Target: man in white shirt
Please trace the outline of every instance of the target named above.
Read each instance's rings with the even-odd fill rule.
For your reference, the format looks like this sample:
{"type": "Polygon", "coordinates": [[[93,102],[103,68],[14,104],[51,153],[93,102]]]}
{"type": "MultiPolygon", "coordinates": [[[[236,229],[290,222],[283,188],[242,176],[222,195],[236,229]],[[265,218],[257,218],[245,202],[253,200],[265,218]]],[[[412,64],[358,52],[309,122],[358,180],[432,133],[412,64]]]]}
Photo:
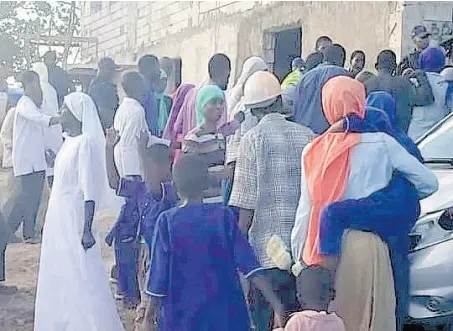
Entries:
{"type": "MultiPolygon", "coordinates": [[[[114,149],[114,161],[120,178],[129,177],[140,179],[142,172],[140,166],[140,162],[138,148],[138,139],[142,132],[149,132],[146,120],[144,108],[139,101],[146,91],[146,86],[144,81],[140,74],[136,72],[129,72],[124,75],[122,79],[122,86],[126,95],[123,99],[115,114],[113,127],[119,138],[119,140],[114,149]]],[[[121,226],[123,212],[121,212],[118,221],[110,232],[107,237],[114,238],[116,266],[115,264],[111,271],[111,281],[116,281],[118,274],[117,266],[121,260],[121,256],[128,255],[128,252],[134,249],[134,243],[128,242],[123,243],[117,240],[116,234],[121,226]]],[[[124,287],[134,286],[119,283],[119,289],[124,292],[128,292],[124,287]]],[[[125,300],[135,300],[136,298],[125,297],[125,300]]],[[[127,199],[123,208],[124,210],[128,202],[127,199]]],[[[138,293],[138,289],[134,292],[138,293]]]]}
{"type": "MultiPolygon", "coordinates": [[[[44,129],[44,139],[46,151],[46,154],[52,162],[47,164],[46,175],[48,185],[44,186],[40,204],[37,216],[37,234],[41,233],[43,228],[50,194],[50,189],[52,188],[54,175],[53,162],[63,142],[62,131],[61,125],[56,125],[44,129]]],[[[32,68],[39,76],[41,88],[43,92],[43,101],[40,109],[42,113],[51,116],[57,116],[59,110],[57,93],[54,87],[49,83],[47,66],[42,62],[38,62],[33,64],[32,68]]]]}
{"type": "Polygon", "coordinates": [[[122,86],[126,95],[123,99],[116,113],[114,120],[114,128],[119,137],[119,141],[114,150],[115,163],[120,177],[135,176],[140,176],[141,172],[138,151],[137,140],[142,132],[148,132],[145,116],[145,112],[143,107],[139,101],[145,90],[146,86],[142,77],[136,72],[129,72],[124,75],[122,81],[122,86]]]}
{"type": "MultiPolygon", "coordinates": [[[[45,64],[41,62],[33,64],[33,70],[38,74],[43,95],[43,100],[40,109],[43,114],[51,116],[57,116],[59,110],[57,93],[54,87],[49,83],[48,76],[48,70],[45,64]]],[[[63,142],[62,135],[62,129],[61,125],[54,125],[54,126],[44,129],[44,138],[46,153],[53,155],[57,154],[63,142]]],[[[50,188],[53,181],[53,166],[47,166],[46,174],[50,188]]]]}
{"type": "Polygon", "coordinates": [[[54,125],[58,124],[59,119],[42,113],[39,108],[42,104],[43,100],[43,95],[38,74],[33,71],[27,71],[22,74],[22,82],[24,90],[24,94],[19,101],[17,105],[14,120],[12,155],[13,170],[19,186],[17,195],[13,196],[12,208],[9,215],[5,215],[12,231],[15,232],[23,221],[23,237],[26,242],[34,242],[36,217],[41,197],[47,164],[45,154],[46,149],[44,135],[44,129],[54,125]]]}

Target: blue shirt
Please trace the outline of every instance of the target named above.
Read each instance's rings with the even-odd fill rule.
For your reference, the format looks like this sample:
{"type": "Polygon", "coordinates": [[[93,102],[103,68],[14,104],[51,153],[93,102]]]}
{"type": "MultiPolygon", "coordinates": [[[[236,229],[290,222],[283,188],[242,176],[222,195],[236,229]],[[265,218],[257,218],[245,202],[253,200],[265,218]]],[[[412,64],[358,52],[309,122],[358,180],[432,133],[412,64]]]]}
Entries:
{"type": "Polygon", "coordinates": [[[127,198],[126,203],[123,208],[118,221],[119,230],[119,236],[120,240],[135,239],[140,236],[144,237],[148,245],[150,245],[154,231],[154,227],[160,214],[165,211],[175,206],[177,201],[177,197],[174,189],[172,183],[162,183],[162,194],[157,196],[148,191],[144,182],[136,180],[130,180],[122,178],[120,184],[118,195],[127,198]]]}
{"type": "Polygon", "coordinates": [[[246,331],[250,329],[243,293],[237,271],[241,271],[248,277],[256,274],[261,268],[248,242],[239,229],[237,216],[227,207],[217,204],[195,204],[172,209],[162,213],[158,220],[151,250],[150,271],[151,276],[148,281],[147,293],[152,296],[162,298],[162,314],[160,324],[160,331],[192,331],[205,330],[228,331],[246,331]]]}
{"type": "Polygon", "coordinates": [[[295,122],[303,125],[311,129],[314,133],[319,134],[323,133],[329,126],[322,109],[321,92],[324,85],[329,79],[339,76],[347,76],[349,72],[345,69],[340,67],[325,63],[310,71],[303,75],[296,87],[296,94],[294,98],[293,119],[295,122]]]}
{"type": "Polygon", "coordinates": [[[145,110],[145,116],[149,131],[152,135],[160,137],[160,132],[158,124],[158,104],[154,92],[148,90],[143,98],[141,103],[145,110]]]}

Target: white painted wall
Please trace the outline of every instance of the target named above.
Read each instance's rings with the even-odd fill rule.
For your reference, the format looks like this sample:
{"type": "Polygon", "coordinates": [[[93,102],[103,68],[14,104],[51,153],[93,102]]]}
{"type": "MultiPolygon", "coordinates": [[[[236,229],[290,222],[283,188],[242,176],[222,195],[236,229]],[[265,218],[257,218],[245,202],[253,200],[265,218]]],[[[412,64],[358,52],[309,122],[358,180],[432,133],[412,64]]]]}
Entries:
{"type": "MultiPolygon", "coordinates": [[[[198,83],[207,75],[207,63],[211,55],[217,52],[223,52],[231,58],[233,66],[233,82],[246,57],[253,55],[263,55],[263,39],[264,31],[297,27],[302,27],[302,52],[304,57],[314,50],[315,40],[321,35],[328,35],[347,49],[349,55],[354,49],[363,49],[368,56],[367,67],[373,68],[376,56],[379,51],[386,48],[392,49],[399,55],[403,45],[403,52],[410,49],[410,29],[424,19],[451,19],[451,10],[453,6],[451,2],[395,2],[377,1],[373,2],[309,1],[304,2],[270,1],[150,1],[146,2],[104,2],[101,10],[94,13],[90,11],[90,2],[83,2],[82,34],[99,38],[99,56],[112,56],[119,63],[134,64],[142,54],[150,53],[160,56],[181,57],[183,64],[183,80],[198,83]]],[[[82,55],[85,59],[95,56],[94,47],[83,50],[82,55]]]]}

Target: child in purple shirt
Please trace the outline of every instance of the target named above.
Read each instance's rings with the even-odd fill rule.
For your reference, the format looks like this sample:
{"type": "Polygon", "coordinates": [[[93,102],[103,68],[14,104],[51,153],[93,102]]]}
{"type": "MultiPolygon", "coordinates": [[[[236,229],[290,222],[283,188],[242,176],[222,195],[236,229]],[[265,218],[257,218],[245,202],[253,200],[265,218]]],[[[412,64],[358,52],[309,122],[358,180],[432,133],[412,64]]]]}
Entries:
{"type": "Polygon", "coordinates": [[[157,222],[151,250],[150,267],[150,275],[147,287],[147,292],[151,299],[146,316],[145,321],[152,324],[147,330],[153,329],[157,326],[160,331],[194,331],[205,330],[228,331],[250,331],[250,325],[238,271],[257,286],[279,314],[276,318],[281,325],[279,317],[283,312],[283,306],[274,293],[267,279],[261,274],[262,270],[246,238],[239,230],[237,216],[228,208],[219,203],[206,204],[202,202],[204,190],[208,181],[208,165],[199,155],[182,155],[175,165],[173,172],[174,181],[182,204],[161,214],[157,222]]]}

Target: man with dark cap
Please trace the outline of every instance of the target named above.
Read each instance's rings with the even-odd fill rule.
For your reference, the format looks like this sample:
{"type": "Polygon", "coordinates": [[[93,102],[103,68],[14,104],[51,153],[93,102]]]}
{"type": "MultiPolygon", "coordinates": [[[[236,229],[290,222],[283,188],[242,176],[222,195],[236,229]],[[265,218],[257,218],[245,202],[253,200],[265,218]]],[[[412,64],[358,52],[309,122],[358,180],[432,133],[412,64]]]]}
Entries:
{"type": "Polygon", "coordinates": [[[63,99],[66,95],[75,90],[73,85],[66,71],[57,65],[57,59],[56,52],[52,51],[47,51],[43,57],[43,61],[47,67],[48,71],[48,78],[49,82],[55,89],[57,93],[58,101],[60,108],[63,103],[63,99]]]}
{"type": "Polygon", "coordinates": [[[419,57],[421,52],[429,46],[430,38],[430,34],[424,25],[416,25],[411,32],[411,36],[415,46],[415,49],[409,54],[404,57],[403,58],[397,69],[397,74],[401,76],[406,69],[411,68],[415,70],[419,68],[419,57]]]}
{"type": "Polygon", "coordinates": [[[101,59],[98,64],[98,70],[96,78],[93,80],[89,89],[89,94],[93,100],[98,110],[99,115],[104,131],[112,126],[115,113],[119,105],[119,98],[117,92],[117,88],[113,81],[117,70],[117,66],[111,58],[106,57],[101,59]]]}
{"type": "Polygon", "coordinates": [[[325,62],[303,75],[300,81],[296,87],[296,92],[294,97],[293,118],[294,121],[307,127],[317,134],[323,133],[329,126],[329,125],[323,114],[321,100],[321,90],[325,83],[330,79],[337,76],[347,76],[348,72],[344,67],[346,54],[344,48],[338,44],[333,44],[326,50],[324,60],[325,62]]]}
{"type": "Polygon", "coordinates": [[[410,83],[409,79],[394,74],[397,66],[395,53],[390,50],[383,50],[378,54],[376,65],[378,76],[370,78],[364,83],[367,94],[377,91],[384,91],[390,93],[396,101],[397,119],[401,129],[405,132],[408,130],[412,114],[412,108],[417,105],[418,106],[429,104],[433,102],[433,97],[431,88],[425,74],[418,72],[414,73],[414,77],[418,82],[417,88],[410,83]]]}

